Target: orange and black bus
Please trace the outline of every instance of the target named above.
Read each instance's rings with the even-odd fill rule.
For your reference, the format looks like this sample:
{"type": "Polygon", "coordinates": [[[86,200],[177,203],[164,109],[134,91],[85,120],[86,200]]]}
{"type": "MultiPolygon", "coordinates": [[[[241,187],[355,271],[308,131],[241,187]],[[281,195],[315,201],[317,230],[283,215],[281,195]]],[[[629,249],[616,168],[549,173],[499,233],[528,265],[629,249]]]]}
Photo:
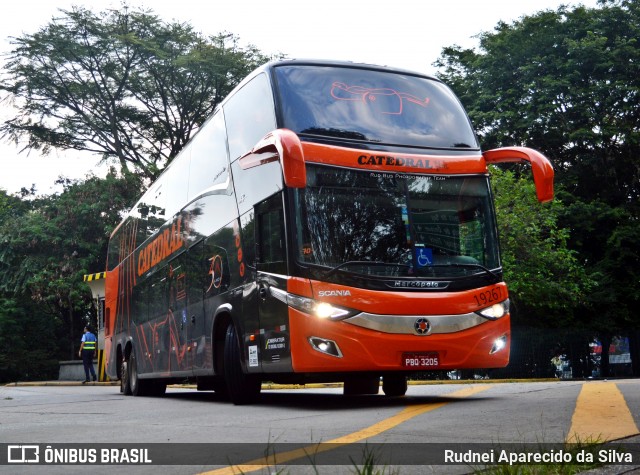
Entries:
{"type": "Polygon", "coordinates": [[[385,395],[404,395],[410,373],[438,370],[505,367],[510,359],[510,320],[508,290],[503,278],[487,164],[525,161],[531,163],[539,201],[553,198],[553,170],[547,158],[527,147],[482,151],[464,109],[450,89],[436,78],[390,68],[339,62],[284,60],[266,64],[252,73],[227,97],[124,219],[111,236],[107,265],[105,323],[106,372],[111,379],[120,379],[124,394],[160,395],[169,382],[192,381],[202,390],[211,389],[225,393],[235,404],[248,403],[259,395],[262,381],[297,383],[343,381],[345,394],[378,393],[380,380],[385,395]]]}

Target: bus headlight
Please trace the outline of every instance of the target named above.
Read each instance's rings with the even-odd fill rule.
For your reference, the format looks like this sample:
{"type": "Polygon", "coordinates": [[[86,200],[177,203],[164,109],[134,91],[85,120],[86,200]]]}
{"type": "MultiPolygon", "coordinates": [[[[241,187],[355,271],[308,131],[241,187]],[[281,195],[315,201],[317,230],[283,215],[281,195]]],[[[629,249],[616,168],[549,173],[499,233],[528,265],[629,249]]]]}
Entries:
{"type": "Polygon", "coordinates": [[[347,318],[354,315],[359,312],[354,310],[338,306],[325,302],[317,301],[313,299],[289,293],[287,293],[287,304],[292,307],[298,310],[315,316],[321,319],[340,320],[347,318]]]}
{"type": "Polygon", "coordinates": [[[481,316],[490,320],[495,320],[501,318],[509,312],[509,299],[506,299],[505,301],[492,305],[481,310],[477,312],[481,316]]]}

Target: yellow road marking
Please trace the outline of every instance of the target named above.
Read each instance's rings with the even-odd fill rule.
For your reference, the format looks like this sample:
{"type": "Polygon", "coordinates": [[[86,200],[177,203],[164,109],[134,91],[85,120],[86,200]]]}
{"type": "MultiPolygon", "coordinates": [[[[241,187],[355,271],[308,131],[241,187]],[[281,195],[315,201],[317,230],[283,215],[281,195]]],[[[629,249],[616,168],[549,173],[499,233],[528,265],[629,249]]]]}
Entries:
{"type": "MultiPolygon", "coordinates": [[[[202,473],[199,475],[236,475],[240,473],[247,473],[263,469],[268,466],[280,464],[301,458],[303,458],[335,448],[332,444],[346,444],[355,443],[376,436],[405,422],[421,414],[435,410],[450,403],[452,401],[446,401],[435,403],[429,403],[406,407],[397,414],[374,424],[359,431],[324,442],[310,445],[303,448],[270,455],[266,458],[256,459],[240,465],[218,469],[202,473]]],[[[491,385],[474,385],[442,396],[449,398],[465,398],[488,389],[491,385]]]]}
{"type": "Polygon", "coordinates": [[[571,427],[565,441],[572,442],[607,441],[638,434],[638,428],[622,394],[614,382],[588,382],[583,384],[581,391],[576,402],[576,408],[573,415],[571,427]]]}

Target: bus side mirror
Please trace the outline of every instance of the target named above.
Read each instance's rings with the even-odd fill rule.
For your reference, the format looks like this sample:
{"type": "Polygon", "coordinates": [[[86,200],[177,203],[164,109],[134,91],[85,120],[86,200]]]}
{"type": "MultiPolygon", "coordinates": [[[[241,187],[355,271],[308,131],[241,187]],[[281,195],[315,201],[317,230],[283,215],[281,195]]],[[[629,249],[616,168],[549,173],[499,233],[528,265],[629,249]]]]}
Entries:
{"type": "Polygon", "coordinates": [[[482,153],[487,164],[508,163],[517,163],[525,161],[531,164],[538,202],[547,202],[553,200],[554,194],[554,170],[549,160],[542,154],[536,150],[525,147],[509,147],[490,150],[482,153]]]}
{"type": "Polygon", "coordinates": [[[302,145],[299,138],[293,131],[286,129],[276,129],[265,136],[253,147],[251,151],[239,158],[239,164],[242,169],[246,169],[279,160],[282,167],[285,185],[294,188],[304,188],[306,185],[306,170],[302,145]]]}

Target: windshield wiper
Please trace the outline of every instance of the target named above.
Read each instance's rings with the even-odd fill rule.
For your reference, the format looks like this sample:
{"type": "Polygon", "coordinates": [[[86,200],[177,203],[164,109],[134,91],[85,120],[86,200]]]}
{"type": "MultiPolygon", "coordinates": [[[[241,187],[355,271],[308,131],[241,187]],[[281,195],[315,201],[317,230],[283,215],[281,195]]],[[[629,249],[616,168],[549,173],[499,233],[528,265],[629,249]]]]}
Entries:
{"type": "Polygon", "coordinates": [[[346,130],[342,129],[333,128],[311,127],[305,129],[300,132],[302,134],[318,135],[319,136],[332,137],[348,139],[363,140],[367,140],[367,137],[363,134],[359,132],[346,130]]]}
{"type": "MultiPolygon", "coordinates": [[[[409,268],[410,266],[405,264],[395,263],[389,263],[378,261],[346,261],[332,268],[323,274],[322,278],[326,278],[340,270],[341,270],[345,267],[355,265],[378,266],[405,267],[409,268]]],[[[356,273],[366,275],[359,272],[356,273]]]]}
{"type": "Polygon", "coordinates": [[[494,277],[497,283],[501,281],[501,278],[494,272],[481,264],[477,263],[453,263],[449,264],[446,264],[434,266],[431,267],[449,267],[449,266],[453,267],[466,268],[474,268],[483,270],[484,272],[494,277]]]}

